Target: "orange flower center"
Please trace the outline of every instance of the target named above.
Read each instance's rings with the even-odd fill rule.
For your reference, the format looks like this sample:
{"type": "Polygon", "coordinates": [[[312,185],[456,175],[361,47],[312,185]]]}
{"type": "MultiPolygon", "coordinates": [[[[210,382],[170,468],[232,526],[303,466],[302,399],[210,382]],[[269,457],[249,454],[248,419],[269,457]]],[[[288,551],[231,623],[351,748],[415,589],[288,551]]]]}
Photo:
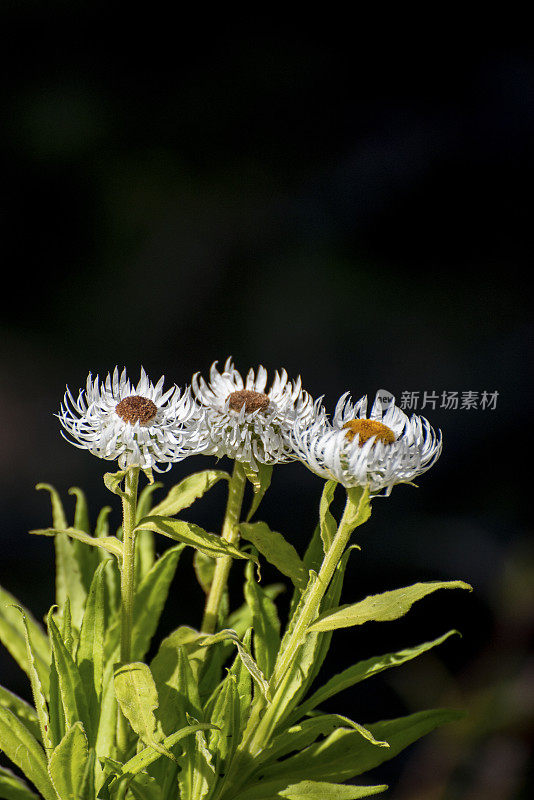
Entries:
{"type": "Polygon", "coordinates": [[[396,439],[394,432],[388,427],[381,422],[376,420],[364,419],[355,419],[346,422],[343,426],[346,431],[346,437],[351,443],[358,434],[360,448],[369,439],[374,436],[376,441],[380,440],[385,444],[392,444],[396,439]]]}
{"type": "Polygon", "coordinates": [[[269,399],[266,394],[250,390],[239,390],[229,394],[229,408],[234,411],[239,412],[244,405],[246,413],[251,413],[258,410],[265,410],[269,405],[269,399]]]}
{"type": "Polygon", "coordinates": [[[125,398],[116,405],[115,412],[126,422],[133,424],[138,422],[142,425],[148,425],[155,417],[159,408],[149,399],[139,396],[130,396],[125,398]]]}

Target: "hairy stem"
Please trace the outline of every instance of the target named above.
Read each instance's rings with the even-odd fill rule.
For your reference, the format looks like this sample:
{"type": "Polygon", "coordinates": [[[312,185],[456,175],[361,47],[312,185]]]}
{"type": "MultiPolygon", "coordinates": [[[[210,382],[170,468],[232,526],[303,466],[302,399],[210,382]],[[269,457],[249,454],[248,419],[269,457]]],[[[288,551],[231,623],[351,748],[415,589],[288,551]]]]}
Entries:
{"type": "MultiPolygon", "coordinates": [[[[135,576],[135,540],[133,532],[136,524],[138,482],[139,476],[139,468],[135,467],[127,471],[124,482],[124,493],[122,497],[123,515],[123,553],[121,567],[121,625],[120,658],[121,665],[131,662],[131,655],[135,576]]],[[[126,758],[129,734],[129,724],[119,708],[117,723],[117,745],[119,756],[126,758]]]]}
{"type": "MultiPolygon", "coordinates": [[[[246,482],[246,476],[241,464],[236,459],[229,487],[228,498],[223,526],[221,535],[222,539],[233,545],[237,545],[239,541],[239,525],[246,482]]],[[[224,556],[217,559],[212,583],[208,595],[201,627],[202,633],[211,634],[215,632],[217,624],[220,606],[227,583],[232,561],[232,556],[224,556]]]]}

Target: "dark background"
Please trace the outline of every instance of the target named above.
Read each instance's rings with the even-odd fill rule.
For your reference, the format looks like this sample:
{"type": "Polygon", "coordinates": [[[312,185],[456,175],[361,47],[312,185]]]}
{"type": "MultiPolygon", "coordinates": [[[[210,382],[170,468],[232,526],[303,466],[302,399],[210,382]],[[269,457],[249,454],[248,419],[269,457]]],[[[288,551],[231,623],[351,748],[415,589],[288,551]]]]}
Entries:
{"type": "MultiPolygon", "coordinates": [[[[461,578],[472,582],[475,593],[442,593],[426,600],[404,620],[336,634],[325,676],[365,656],[430,639],[455,626],[464,634],[422,658],[331,701],[330,707],[363,722],[442,704],[468,708],[468,718],[376,771],[375,780],[389,781],[393,800],[504,800],[528,797],[534,701],[534,552],[528,515],[532,321],[529,317],[529,148],[533,131],[534,61],[518,17],[477,20],[390,17],[387,13],[353,23],[336,15],[294,22],[285,16],[243,21],[219,15],[173,21],[154,5],[136,20],[125,7],[36,2],[2,4],[2,25],[1,231],[4,267],[0,349],[2,584],[41,617],[52,603],[53,549],[50,541],[30,538],[26,530],[50,523],[48,499],[32,490],[37,480],[51,481],[65,495],[69,485],[84,486],[94,515],[108,499],[100,476],[110,465],[64,443],[54,416],[67,383],[75,391],[87,377],[125,364],[135,381],[141,364],[152,376],[185,385],[193,373],[232,354],[242,372],[261,363],[271,371],[283,366],[332,409],[341,393],[424,391],[499,391],[496,409],[423,410],[445,438],[442,458],[415,488],[398,486],[389,499],[378,500],[347,574],[345,601],[419,580],[461,578]]],[[[297,464],[278,468],[260,515],[302,549],[314,526],[322,483],[297,464]]],[[[184,557],[161,628],[164,634],[181,622],[199,625],[202,597],[184,557]]],[[[215,531],[223,513],[224,489],[218,486],[191,511],[194,520],[215,531]]],[[[28,698],[26,679],[2,651],[1,682],[28,698]]],[[[166,486],[213,461],[200,458],[177,465],[164,479],[166,486]]],[[[235,602],[240,602],[238,575],[231,584],[235,602]]]]}

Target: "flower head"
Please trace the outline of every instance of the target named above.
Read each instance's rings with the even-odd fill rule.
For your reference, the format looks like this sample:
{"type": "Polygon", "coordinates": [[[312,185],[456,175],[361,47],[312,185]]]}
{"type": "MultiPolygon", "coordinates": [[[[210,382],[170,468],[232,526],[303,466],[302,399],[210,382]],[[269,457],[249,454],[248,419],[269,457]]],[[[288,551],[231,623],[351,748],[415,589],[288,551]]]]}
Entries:
{"type": "Polygon", "coordinates": [[[121,375],[116,367],[111,377],[109,373],[103,383],[89,374],[85,390],[80,390],[78,398],[74,399],[68,387],[58,417],[67,434],[66,439],[76,446],[106,460],[118,460],[119,467],[138,466],[144,469],[153,468],[159,472],[158,463],[169,464],[182,459],[190,453],[184,425],[194,415],[196,406],[188,390],[182,395],[179,388],[175,385],[163,393],[164,376],[154,385],[148,378],[143,368],[137,386],[132,386],[124,369],[121,375]]]}
{"type": "Polygon", "coordinates": [[[290,440],[290,433],[296,422],[302,425],[308,424],[322,414],[319,402],[315,404],[309,394],[302,390],[300,378],[293,382],[289,381],[286,371],[276,372],[271,387],[267,392],[267,372],[261,365],[256,373],[251,369],[244,380],[229,357],[220,374],[216,362],[211,366],[209,384],[197,373],[192,380],[192,388],[203,414],[192,425],[196,441],[204,453],[220,457],[226,455],[236,460],[249,463],[253,470],[258,470],[258,464],[274,464],[296,459],[290,440]]]}
{"type": "Polygon", "coordinates": [[[373,494],[383,491],[388,496],[394,484],[409,482],[430,468],[440,455],[442,446],[440,433],[436,434],[426,419],[414,414],[410,418],[392,402],[384,404],[378,395],[367,417],[367,396],[353,404],[347,392],[338,401],[332,423],[319,420],[307,426],[295,425],[291,436],[299,458],[314,472],[324,478],[335,480],[347,487],[368,485],[373,494]]]}

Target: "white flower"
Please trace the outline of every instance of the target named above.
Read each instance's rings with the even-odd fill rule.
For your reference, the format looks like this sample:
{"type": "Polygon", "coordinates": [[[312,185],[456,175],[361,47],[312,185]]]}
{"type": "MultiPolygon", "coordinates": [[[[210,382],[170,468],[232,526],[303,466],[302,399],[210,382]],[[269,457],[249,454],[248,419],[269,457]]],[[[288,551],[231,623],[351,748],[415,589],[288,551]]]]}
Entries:
{"type": "Polygon", "coordinates": [[[324,478],[337,481],[346,487],[363,486],[368,485],[373,494],[383,491],[388,496],[394,484],[409,482],[430,468],[440,455],[442,447],[440,431],[436,434],[426,419],[414,414],[410,418],[392,402],[384,407],[378,395],[367,418],[367,396],[353,404],[347,392],[338,401],[332,423],[319,420],[308,426],[295,425],[292,434],[293,443],[299,458],[314,472],[324,478]]]}
{"type": "Polygon", "coordinates": [[[98,375],[94,380],[89,373],[85,390],[80,390],[78,398],[74,399],[68,387],[58,415],[61,424],[71,438],[62,434],[72,444],[106,460],[118,460],[119,467],[138,466],[144,469],[154,468],[158,472],[157,463],[169,464],[180,460],[190,454],[184,425],[195,413],[196,405],[190,395],[189,388],[182,396],[179,387],[173,386],[163,393],[163,375],[156,385],[151,384],[143,368],[138,385],[132,387],[124,369],[120,376],[116,367],[112,376],[108,375],[105,382],[100,382],[98,375]]]}
{"type": "Polygon", "coordinates": [[[300,377],[294,382],[289,381],[286,371],[276,372],[271,388],[266,392],[267,372],[261,365],[256,374],[250,369],[244,381],[229,357],[221,373],[216,369],[217,361],[211,366],[209,384],[198,373],[192,377],[192,389],[202,410],[202,416],[191,424],[191,435],[204,453],[221,457],[226,455],[233,459],[250,464],[253,470],[257,470],[259,464],[274,464],[296,459],[289,437],[291,430],[297,421],[302,425],[310,424],[314,419],[324,414],[318,401],[315,405],[309,394],[302,390],[300,377]]]}

